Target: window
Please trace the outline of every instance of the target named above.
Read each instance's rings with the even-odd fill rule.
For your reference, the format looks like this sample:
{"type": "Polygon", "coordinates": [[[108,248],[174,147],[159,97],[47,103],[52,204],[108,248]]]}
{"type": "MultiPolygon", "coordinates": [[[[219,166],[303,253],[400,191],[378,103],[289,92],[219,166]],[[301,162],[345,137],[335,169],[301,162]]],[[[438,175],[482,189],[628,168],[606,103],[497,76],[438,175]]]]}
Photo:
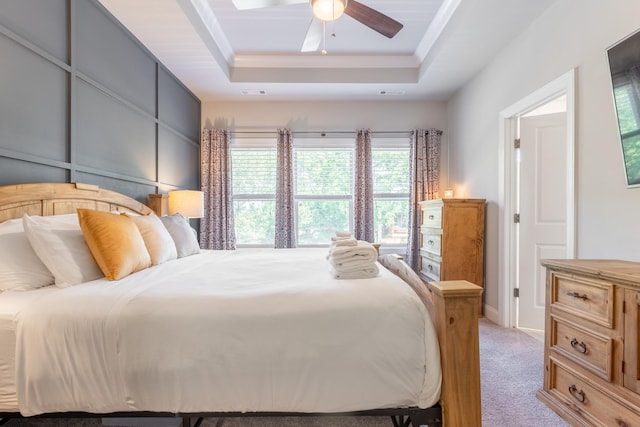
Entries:
{"type": "Polygon", "coordinates": [[[408,144],[402,144],[396,141],[392,143],[374,145],[372,152],[374,207],[374,240],[386,246],[406,246],[408,231],[409,197],[410,189],[409,152],[408,144]]]}
{"type": "Polygon", "coordinates": [[[308,147],[296,147],[294,151],[294,199],[297,217],[297,240],[299,246],[318,245],[327,245],[336,230],[349,230],[352,222],[353,176],[353,148],[320,149],[308,147]]]}
{"type": "MultiPolygon", "coordinates": [[[[294,198],[297,240],[299,246],[326,246],[336,230],[351,230],[353,222],[354,139],[317,140],[308,138],[294,141],[294,198]]],[[[274,243],[275,225],[276,153],[274,140],[260,141],[235,141],[232,150],[232,180],[236,237],[238,246],[263,246],[272,247],[274,243]]],[[[374,204],[374,239],[387,247],[405,247],[407,239],[410,183],[409,178],[409,139],[388,138],[372,140],[372,153],[374,204]]]]}
{"type": "Polygon", "coordinates": [[[236,241],[238,246],[273,246],[275,235],[275,200],[276,178],[276,148],[264,148],[260,149],[248,148],[235,148],[231,150],[232,164],[232,185],[235,229],[236,233],[236,241]]]}

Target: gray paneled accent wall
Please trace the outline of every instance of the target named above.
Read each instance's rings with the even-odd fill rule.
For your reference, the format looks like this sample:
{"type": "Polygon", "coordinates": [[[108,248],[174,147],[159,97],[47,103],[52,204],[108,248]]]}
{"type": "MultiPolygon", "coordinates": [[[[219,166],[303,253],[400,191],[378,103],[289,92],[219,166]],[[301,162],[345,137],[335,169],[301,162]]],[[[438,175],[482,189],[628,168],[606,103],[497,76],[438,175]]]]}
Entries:
{"type": "Polygon", "coordinates": [[[0,19],[0,185],[34,182],[85,182],[124,193],[144,202],[148,193],[161,192],[175,188],[199,189],[200,101],[183,85],[96,0],[1,0],[0,19]]]}

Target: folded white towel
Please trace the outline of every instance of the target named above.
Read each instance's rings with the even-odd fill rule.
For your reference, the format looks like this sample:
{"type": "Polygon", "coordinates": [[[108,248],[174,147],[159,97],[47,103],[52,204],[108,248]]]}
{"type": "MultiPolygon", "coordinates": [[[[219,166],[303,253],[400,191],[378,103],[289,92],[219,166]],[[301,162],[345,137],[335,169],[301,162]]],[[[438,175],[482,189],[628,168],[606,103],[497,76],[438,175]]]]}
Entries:
{"type": "Polygon", "coordinates": [[[370,267],[375,264],[374,260],[361,258],[359,257],[343,261],[337,261],[330,256],[329,260],[331,267],[338,271],[345,272],[351,271],[358,270],[370,267]]]}
{"type": "Polygon", "coordinates": [[[374,246],[368,242],[360,240],[357,240],[355,246],[337,246],[331,249],[331,256],[337,260],[347,260],[354,257],[357,258],[369,258],[374,261],[377,260],[378,253],[374,246]]]}
{"type": "Polygon", "coordinates": [[[350,246],[350,247],[357,246],[358,242],[355,238],[348,238],[344,239],[338,240],[332,242],[330,246],[332,248],[350,246]]]}
{"type": "Polygon", "coordinates": [[[343,239],[335,241],[332,241],[329,247],[329,251],[326,257],[327,261],[331,255],[333,250],[338,247],[353,247],[357,246],[357,240],[353,238],[346,238],[348,239],[343,239]]]}
{"type": "Polygon", "coordinates": [[[376,264],[372,264],[370,267],[351,271],[343,272],[330,268],[330,272],[334,278],[342,280],[347,279],[359,279],[370,278],[378,276],[379,270],[376,264]]]}
{"type": "Polygon", "coordinates": [[[332,242],[336,242],[340,241],[353,239],[353,237],[351,236],[332,236],[331,239],[332,242]]]}
{"type": "Polygon", "coordinates": [[[328,259],[332,267],[339,271],[350,271],[369,267],[377,261],[378,254],[374,246],[367,242],[358,240],[356,246],[343,246],[332,248],[330,251],[328,259]]]}
{"type": "Polygon", "coordinates": [[[336,231],[335,234],[336,237],[352,237],[351,233],[348,231],[336,231]]]}

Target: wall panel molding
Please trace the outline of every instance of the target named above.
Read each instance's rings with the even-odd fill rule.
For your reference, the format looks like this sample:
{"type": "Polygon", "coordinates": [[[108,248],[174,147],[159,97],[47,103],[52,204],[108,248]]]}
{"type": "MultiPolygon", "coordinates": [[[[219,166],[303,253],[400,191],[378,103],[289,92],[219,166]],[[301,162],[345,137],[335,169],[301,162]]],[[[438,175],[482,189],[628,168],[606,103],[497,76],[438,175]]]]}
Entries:
{"type": "Polygon", "coordinates": [[[50,166],[65,169],[71,169],[71,164],[68,162],[63,162],[35,155],[23,153],[0,147],[0,157],[4,157],[23,161],[39,165],[50,166]]]}
{"type": "Polygon", "coordinates": [[[0,23],[0,33],[4,36],[36,54],[45,59],[51,62],[66,71],[70,71],[71,67],[66,63],[48,52],[15,33],[0,23]]]}
{"type": "Polygon", "coordinates": [[[15,73],[0,73],[0,89],[11,88],[12,97],[0,97],[0,115],[11,121],[0,134],[0,181],[0,185],[19,182],[40,182],[44,177],[59,182],[88,180],[114,190],[127,190],[127,195],[139,197],[146,191],[161,192],[176,188],[199,188],[200,100],[176,78],[96,0],[55,0],[56,13],[51,16],[40,13],[38,1],[4,0],[8,6],[0,9],[0,49],[0,62],[14,65],[15,73]],[[65,75],[66,88],[59,88],[60,77],[65,75]],[[49,128],[58,130],[51,134],[45,133],[49,128]],[[49,34],[56,36],[54,40],[47,39],[49,34]],[[47,27],[34,29],[38,24],[47,27]]]}

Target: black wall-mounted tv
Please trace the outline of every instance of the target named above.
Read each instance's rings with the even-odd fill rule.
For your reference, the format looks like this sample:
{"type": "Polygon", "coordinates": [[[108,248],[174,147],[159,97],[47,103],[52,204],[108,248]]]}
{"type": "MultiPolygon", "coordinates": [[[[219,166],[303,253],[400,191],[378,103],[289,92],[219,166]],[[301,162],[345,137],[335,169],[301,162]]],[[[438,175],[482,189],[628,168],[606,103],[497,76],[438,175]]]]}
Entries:
{"type": "Polygon", "coordinates": [[[614,100],[627,183],[628,187],[640,187],[640,30],[619,42],[607,50],[614,100]]]}

